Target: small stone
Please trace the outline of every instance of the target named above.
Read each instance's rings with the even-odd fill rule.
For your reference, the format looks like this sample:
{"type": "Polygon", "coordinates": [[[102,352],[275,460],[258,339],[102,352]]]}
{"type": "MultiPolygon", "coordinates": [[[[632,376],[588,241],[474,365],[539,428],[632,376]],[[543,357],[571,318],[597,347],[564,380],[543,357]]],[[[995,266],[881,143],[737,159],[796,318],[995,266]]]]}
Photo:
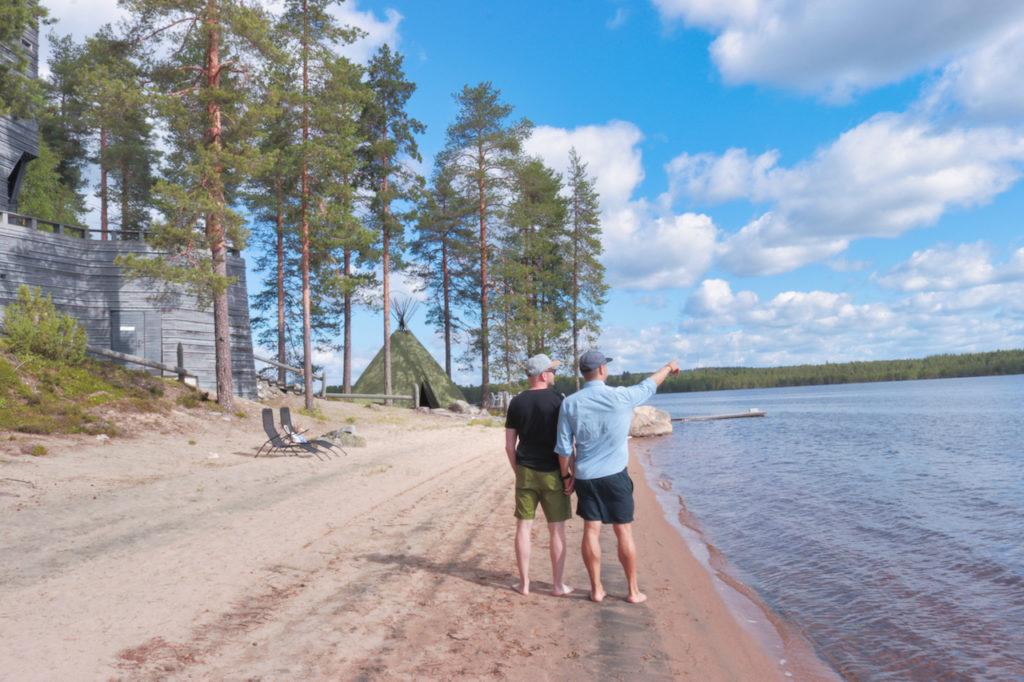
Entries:
{"type": "Polygon", "coordinates": [[[323,434],[320,438],[342,447],[365,447],[367,443],[365,437],[359,436],[354,433],[354,427],[350,426],[323,434]]]}
{"type": "Polygon", "coordinates": [[[96,440],[100,442],[106,442],[110,440],[109,436],[105,434],[100,434],[96,435],[96,440]]]}

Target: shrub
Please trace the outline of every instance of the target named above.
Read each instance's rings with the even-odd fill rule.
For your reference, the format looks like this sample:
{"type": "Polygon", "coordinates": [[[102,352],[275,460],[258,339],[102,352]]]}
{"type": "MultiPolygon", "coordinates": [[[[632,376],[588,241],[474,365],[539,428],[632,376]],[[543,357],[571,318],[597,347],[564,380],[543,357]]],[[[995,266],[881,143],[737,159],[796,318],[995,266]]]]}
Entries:
{"type": "Polygon", "coordinates": [[[46,455],[48,451],[44,446],[38,444],[31,447],[29,454],[37,457],[46,455]]]}
{"type": "Polygon", "coordinates": [[[18,289],[17,300],[7,306],[4,315],[4,329],[10,349],[17,354],[28,353],[71,364],[79,364],[84,361],[87,341],[85,331],[73,317],[58,312],[49,297],[42,294],[38,288],[32,289],[22,284],[18,289]]]}

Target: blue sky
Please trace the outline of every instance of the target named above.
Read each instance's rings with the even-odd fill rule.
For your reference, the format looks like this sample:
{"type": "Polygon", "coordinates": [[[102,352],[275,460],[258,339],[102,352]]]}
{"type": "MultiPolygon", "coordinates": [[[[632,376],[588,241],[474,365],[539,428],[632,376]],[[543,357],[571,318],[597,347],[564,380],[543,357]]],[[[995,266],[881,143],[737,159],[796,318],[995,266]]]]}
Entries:
{"type": "MultiPolygon", "coordinates": [[[[408,76],[419,85],[409,107],[429,127],[419,143],[427,169],[456,110],[451,94],[467,83],[490,80],[521,115],[538,125],[526,149],[560,170],[573,144],[588,162],[601,190],[607,271],[613,288],[604,317],[603,349],[618,360],[616,369],[643,370],[676,356],[684,366],[766,365],[904,357],[1024,346],[1024,240],[1020,226],[1024,197],[1019,183],[1024,155],[1024,4],[1014,1],[807,0],[622,0],[485,2],[360,0],[337,9],[340,17],[367,30],[369,37],[350,51],[359,60],[384,41],[405,54],[408,76]]],[[[107,3],[54,1],[57,30],[83,32],[99,21],[107,3]]],[[[357,370],[371,359],[382,341],[379,313],[359,312],[353,348],[357,370]]],[[[413,326],[421,340],[440,358],[442,343],[420,316],[413,326]]],[[[318,352],[333,378],[341,374],[337,352],[318,352]]],[[[476,371],[458,373],[462,382],[478,382],[476,371]]]]}

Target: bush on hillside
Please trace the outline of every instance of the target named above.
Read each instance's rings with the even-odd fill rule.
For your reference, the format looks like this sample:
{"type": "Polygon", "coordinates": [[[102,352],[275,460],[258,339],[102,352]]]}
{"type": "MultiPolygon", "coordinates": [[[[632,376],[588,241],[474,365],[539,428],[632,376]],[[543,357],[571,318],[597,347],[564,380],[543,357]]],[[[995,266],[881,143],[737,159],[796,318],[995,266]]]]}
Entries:
{"type": "Polygon", "coordinates": [[[49,296],[43,295],[38,288],[34,290],[23,284],[18,290],[17,300],[7,306],[4,312],[3,326],[10,350],[17,354],[28,353],[74,365],[83,362],[85,358],[87,340],[85,331],[73,317],[58,312],[49,296]]]}

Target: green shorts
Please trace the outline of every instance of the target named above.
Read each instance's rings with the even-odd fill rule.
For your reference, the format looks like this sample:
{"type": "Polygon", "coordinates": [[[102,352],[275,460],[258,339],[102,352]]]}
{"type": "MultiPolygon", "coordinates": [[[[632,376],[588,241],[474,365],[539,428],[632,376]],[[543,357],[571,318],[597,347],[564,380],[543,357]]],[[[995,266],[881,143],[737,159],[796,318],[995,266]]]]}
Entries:
{"type": "Polygon", "coordinates": [[[540,503],[548,523],[563,522],[571,517],[570,497],[564,494],[560,471],[542,472],[519,465],[516,466],[515,517],[524,520],[534,520],[537,504],[540,503]]]}

